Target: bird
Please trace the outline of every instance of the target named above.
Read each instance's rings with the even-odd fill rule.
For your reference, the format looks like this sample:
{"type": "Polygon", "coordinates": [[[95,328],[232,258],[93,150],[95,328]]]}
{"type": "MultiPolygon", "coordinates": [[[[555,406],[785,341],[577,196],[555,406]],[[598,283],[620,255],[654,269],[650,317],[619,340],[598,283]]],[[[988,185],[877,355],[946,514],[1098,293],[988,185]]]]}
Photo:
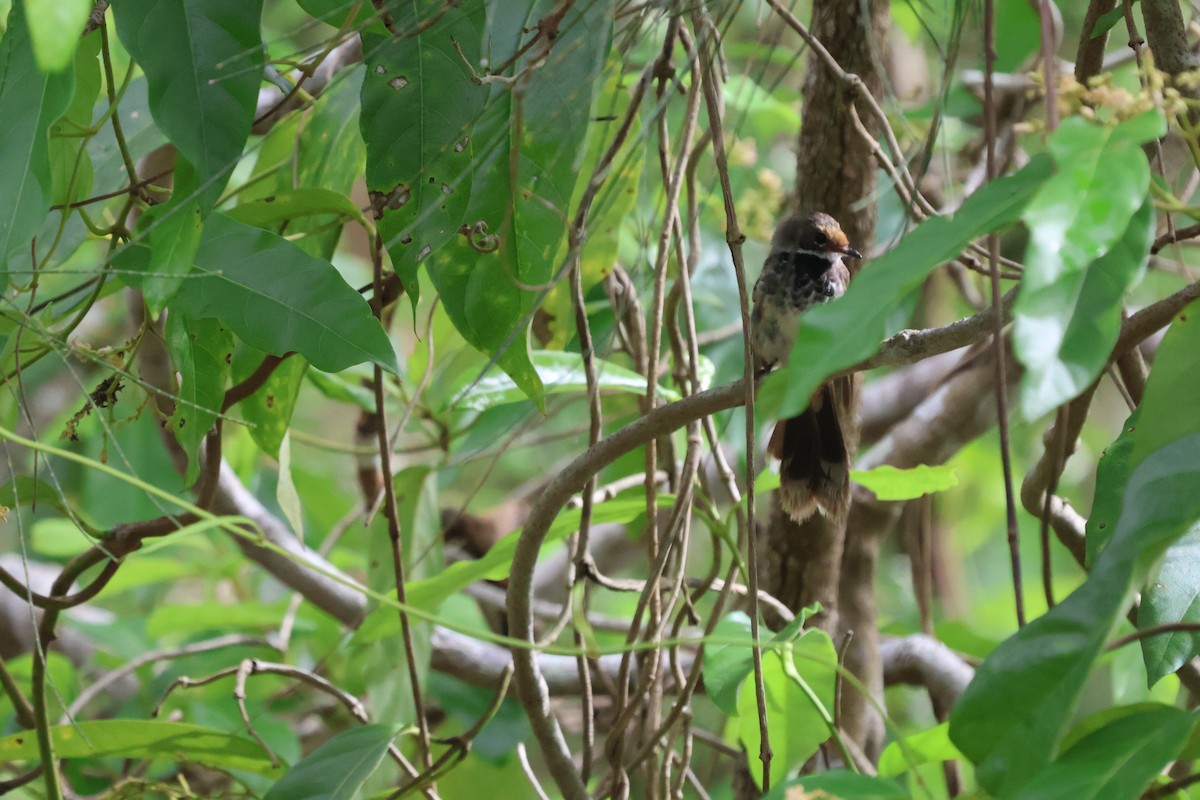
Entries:
{"type": "MultiPolygon", "coordinates": [[[[836,220],[824,212],[788,215],[777,227],[760,276],[754,287],[751,321],[755,373],[760,377],[788,361],[802,316],[809,308],[837,299],[845,293],[851,276],[843,258],[859,260],[863,257],[852,245],[836,220]]],[[[779,504],[786,514],[799,524],[818,512],[836,523],[844,521],[850,502],[849,482],[850,448],[842,418],[849,410],[844,387],[828,381],[814,392],[806,409],[797,416],[776,423],[768,447],[769,454],[780,461],[779,504]]]]}

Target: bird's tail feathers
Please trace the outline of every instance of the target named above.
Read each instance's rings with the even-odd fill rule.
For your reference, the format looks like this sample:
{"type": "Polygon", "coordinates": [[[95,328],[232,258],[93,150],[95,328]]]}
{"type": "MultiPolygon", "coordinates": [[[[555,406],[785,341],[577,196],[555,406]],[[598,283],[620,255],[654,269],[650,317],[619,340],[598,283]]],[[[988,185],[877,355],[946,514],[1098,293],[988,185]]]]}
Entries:
{"type": "Polygon", "coordinates": [[[850,501],[849,472],[849,450],[837,407],[827,384],[815,393],[809,407],[798,416],[777,423],[769,445],[769,453],[781,461],[779,498],[781,507],[798,524],[818,512],[838,525],[845,521],[850,501]]]}

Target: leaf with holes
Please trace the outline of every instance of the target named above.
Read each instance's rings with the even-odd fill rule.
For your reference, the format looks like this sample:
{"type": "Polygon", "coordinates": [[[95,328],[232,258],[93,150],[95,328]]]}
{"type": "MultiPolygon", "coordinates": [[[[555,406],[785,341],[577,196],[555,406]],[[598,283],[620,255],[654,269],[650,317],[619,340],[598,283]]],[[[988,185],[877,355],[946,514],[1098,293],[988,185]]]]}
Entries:
{"type": "MultiPolygon", "coordinates": [[[[291,420],[300,388],[309,365],[301,356],[295,355],[285,360],[276,367],[264,383],[248,397],[239,402],[236,407],[249,426],[250,435],[264,453],[276,457],[291,420]]],[[[246,379],[262,363],[263,353],[255,351],[251,353],[240,353],[235,356],[234,369],[236,382],[246,379]]]]}
{"type": "Polygon", "coordinates": [[[204,439],[220,412],[232,360],[233,340],[229,329],[216,319],[198,319],[179,313],[168,316],[166,337],[173,364],[180,380],[176,395],[176,408],[167,425],[186,454],[188,462],[184,477],[184,487],[190,486],[197,478],[199,466],[198,453],[204,439]]]}
{"type": "Polygon", "coordinates": [[[441,0],[419,0],[394,8],[395,29],[416,32],[402,38],[366,32],[362,34],[366,71],[362,82],[360,125],[366,148],[366,182],[381,237],[415,307],[419,294],[418,269],[428,256],[452,238],[463,221],[472,192],[477,152],[472,143],[491,91],[473,80],[468,64],[479,64],[483,46],[485,11],[482,0],[473,0],[450,7],[441,0]]]}

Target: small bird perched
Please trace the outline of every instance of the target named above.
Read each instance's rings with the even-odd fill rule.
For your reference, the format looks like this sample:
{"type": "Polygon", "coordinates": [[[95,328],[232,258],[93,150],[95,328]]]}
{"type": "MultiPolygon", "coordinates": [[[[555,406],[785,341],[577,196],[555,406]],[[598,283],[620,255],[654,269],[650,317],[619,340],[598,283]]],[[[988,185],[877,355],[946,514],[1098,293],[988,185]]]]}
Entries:
{"type": "MultiPolygon", "coordinates": [[[[771,248],[753,292],[752,341],[758,374],[787,363],[798,329],[801,314],[811,307],[838,298],[846,291],[851,275],[842,257],[863,258],[851,245],[835,219],[819,212],[808,215],[794,215],[782,220],[772,239],[771,248]]],[[[833,383],[825,383],[814,393],[807,408],[799,416],[777,423],[767,451],[780,461],[780,500],[782,509],[796,522],[802,522],[817,511],[836,522],[844,519],[849,503],[849,450],[841,421],[846,405],[833,383]]]]}

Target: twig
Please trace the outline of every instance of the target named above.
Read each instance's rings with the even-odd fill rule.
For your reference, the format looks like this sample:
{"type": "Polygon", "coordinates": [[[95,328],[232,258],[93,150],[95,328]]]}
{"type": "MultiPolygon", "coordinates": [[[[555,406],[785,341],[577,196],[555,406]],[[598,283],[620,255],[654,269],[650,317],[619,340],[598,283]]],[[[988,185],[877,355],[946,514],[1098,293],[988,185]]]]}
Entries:
{"type": "MultiPolygon", "coordinates": [[[[999,266],[999,237],[993,233],[988,236],[989,265],[991,270],[991,294],[993,314],[992,340],[994,352],[998,354],[993,360],[995,371],[995,391],[999,431],[1000,447],[1006,506],[1007,537],[1010,553],[1014,591],[1014,599],[1018,628],[1025,625],[1025,616],[1015,498],[1013,489],[1007,406],[1007,379],[1004,358],[999,356],[1003,346],[1003,331],[999,266]]],[[[985,0],[984,19],[985,81],[984,87],[985,131],[987,154],[987,177],[990,182],[997,177],[995,147],[996,125],[993,77],[996,57],[995,40],[995,15],[994,0],[985,0]]]]}
{"type": "MultiPolygon", "coordinates": [[[[403,545],[398,517],[398,509],[391,467],[391,451],[386,414],[383,370],[377,363],[374,367],[373,382],[377,439],[384,496],[384,506],[391,549],[396,598],[402,606],[407,605],[403,556],[403,545]]],[[[417,721],[420,752],[426,770],[432,767],[429,725],[425,710],[413,634],[407,612],[400,609],[399,616],[409,682],[417,721]]],[[[372,258],[374,289],[371,309],[382,324],[384,311],[382,253],[382,239],[377,230],[373,236],[372,258]]]]}
{"type": "Polygon", "coordinates": [[[239,634],[231,634],[178,647],[155,650],[140,655],[117,668],[106,673],[83,689],[74,699],[64,715],[64,721],[78,715],[86,705],[112,685],[149,663],[170,660],[231,647],[243,646],[252,647],[272,647],[271,643],[259,637],[239,634]]]}
{"type": "Polygon", "coordinates": [[[550,800],[542,787],[529,761],[527,752],[524,742],[518,742],[516,748],[518,759],[523,771],[528,779],[539,800],[550,800]]]}
{"type": "Polygon", "coordinates": [[[1200,633],[1200,622],[1175,622],[1162,624],[1140,629],[1115,639],[1105,647],[1107,653],[1121,648],[1128,644],[1148,638],[1171,633],[1200,633]]]}

